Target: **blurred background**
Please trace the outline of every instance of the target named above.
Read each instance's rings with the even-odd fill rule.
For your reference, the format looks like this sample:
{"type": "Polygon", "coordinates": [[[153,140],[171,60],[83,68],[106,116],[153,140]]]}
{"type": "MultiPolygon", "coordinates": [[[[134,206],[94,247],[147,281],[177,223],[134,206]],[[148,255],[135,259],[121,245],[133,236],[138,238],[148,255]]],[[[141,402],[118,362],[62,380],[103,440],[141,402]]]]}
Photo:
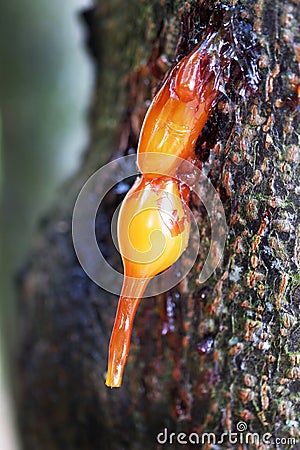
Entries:
{"type": "Polygon", "coordinates": [[[88,141],[87,112],[92,92],[94,73],[92,63],[85,48],[85,30],[79,12],[92,6],[91,0],[69,0],[65,3],[58,0],[29,0],[25,2],[0,0],[1,9],[0,22],[0,287],[0,449],[15,450],[19,448],[14,426],[12,402],[9,393],[9,357],[13,347],[15,307],[14,298],[14,277],[29,249],[37,220],[48,209],[55,198],[56,188],[76,170],[82,153],[88,141]]]}

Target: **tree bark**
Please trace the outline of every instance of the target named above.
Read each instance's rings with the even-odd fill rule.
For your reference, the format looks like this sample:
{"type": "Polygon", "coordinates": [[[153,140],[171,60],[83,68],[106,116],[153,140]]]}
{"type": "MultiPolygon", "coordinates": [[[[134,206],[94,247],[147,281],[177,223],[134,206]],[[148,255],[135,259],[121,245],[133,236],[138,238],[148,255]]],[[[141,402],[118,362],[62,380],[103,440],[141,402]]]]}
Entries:
{"type": "MultiPolygon", "coordinates": [[[[299,437],[300,336],[299,317],[300,299],[299,148],[297,138],[297,95],[299,52],[298,36],[297,1],[244,0],[230,1],[131,1],[125,4],[119,0],[99,2],[92,12],[86,13],[90,31],[90,43],[98,69],[98,78],[90,118],[92,139],[79,172],[64,188],[64,194],[41,224],[30,256],[19,276],[19,325],[17,371],[15,390],[22,441],[25,450],[57,450],[181,448],[177,433],[215,433],[219,437],[224,433],[241,431],[238,424],[244,421],[248,432],[270,435],[279,442],[236,442],[226,439],[213,448],[251,449],[296,448],[294,440],[299,437]],[[243,48],[254,46],[254,61],[242,55],[248,75],[254,77],[257,64],[259,75],[258,88],[247,95],[230,92],[223,96],[199,139],[197,153],[207,174],[220,194],[226,212],[228,235],[223,263],[203,285],[197,282],[202,256],[209,247],[210,225],[206,214],[193,198],[191,203],[201,222],[201,256],[186,281],[167,293],[141,302],[135,322],[130,353],[122,388],[110,391],[104,384],[109,339],[118,299],[97,287],[85,274],[74,253],[71,234],[72,211],[76,197],[85,180],[107,159],[136,151],[139,131],[147,106],[167,70],[174,61],[186,55],[205,34],[212,14],[224,11],[224,5],[237,12],[243,26],[237,28],[237,40],[249,37],[243,48]],[[157,434],[168,428],[167,444],[158,444],[157,434]],[[170,443],[170,433],[176,433],[170,443]]],[[[109,259],[115,259],[107,233],[111,213],[120,201],[120,195],[113,190],[107,201],[105,211],[98,219],[96,233],[109,259]]],[[[206,440],[200,448],[212,448],[206,440]]]]}

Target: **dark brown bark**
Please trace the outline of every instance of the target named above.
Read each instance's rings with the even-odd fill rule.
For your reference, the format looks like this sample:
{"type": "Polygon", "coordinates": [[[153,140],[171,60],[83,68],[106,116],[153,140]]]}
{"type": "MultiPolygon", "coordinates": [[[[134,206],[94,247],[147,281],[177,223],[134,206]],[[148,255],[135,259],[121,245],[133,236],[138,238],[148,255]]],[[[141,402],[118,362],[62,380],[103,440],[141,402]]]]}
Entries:
{"type": "MultiPolygon", "coordinates": [[[[20,334],[18,338],[18,373],[21,375],[15,383],[20,427],[25,450],[140,449],[159,448],[156,435],[167,426],[169,432],[235,432],[240,420],[246,422],[248,430],[262,435],[271,432],[273,438],[296,438],[299,432],[299,335],[300,281],[299,148],[296,138],[297,60],[299,59],[296,1],[275,2],[267,0],[222,2],[229,6],[233,3],[238,7],[240,41],[247,37],[249,46],[256,47],[252,56],[247,53],[247,38],[239,57],[249,75],[249,63],[258,64],[260,79],[257,90],[253,89],[246,97],[232,87],[227,97],[222,98],[199,142],[198,156],[204,161],[204,168],[219,192],[226,210],[229,231],[222,265],[204,285],[197,285],[198,264],[188,277],[188,288],[182,285],[157,298],[141,302],[134,328],[130,355],[122,389],[110,390],[104,384],[109,338],[118,299],[98,288],[86,275],[76,259],[71,238],[71,217],[76,196],[85,179],[112,155],[122,155],[136,148],[138,133],[149,100],[167,68],[163,56],[172,62],[188,53],[205,33],[213,10],[221,11],[221,2],[131,1],[126,5],[118,0],[104,6],[102,1],[88,17],[93,26],[91,39],[99,71],[91,119],[92,141],[78,175],[67,186],[67,193],[42,223],[29,259],[19,279],[20,334]]],[[[113,211],[120,198],[113,192],[107,202],[105,215],[97,223],[97,233],[109,259],[114,259],[106,233],[110,210],[113,211]]],[[[209,244],[210,227],[205,212],[193,205],[201,221],[202,252],[209,244]]],[[[262,444],[260,448],[297,448],[293,443],[262,444]]],[[[255,444],[239,445],[225,441],[219,448],[256,448],[255,444]]],[[[181,448],[179,443],[164,445],[164,448],[181,448]]]]}

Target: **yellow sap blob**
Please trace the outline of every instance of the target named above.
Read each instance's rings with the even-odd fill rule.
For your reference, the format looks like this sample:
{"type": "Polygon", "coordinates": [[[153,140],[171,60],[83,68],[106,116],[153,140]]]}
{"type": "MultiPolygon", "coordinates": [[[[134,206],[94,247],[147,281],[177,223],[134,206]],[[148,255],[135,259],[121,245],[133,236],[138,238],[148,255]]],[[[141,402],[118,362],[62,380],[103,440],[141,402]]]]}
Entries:
{"type": "Polygon", "coordinates": [[[125,276],[140,278],[151,278],[171,266],[180,256],[187,246],[189,237],[190,227],[189,216],[176,181],[165,177],[152,180],[146,180],[142,177],[129,192],[122,203],[118,219],[118,236],[120,251],[123,260],[125,276]]]}

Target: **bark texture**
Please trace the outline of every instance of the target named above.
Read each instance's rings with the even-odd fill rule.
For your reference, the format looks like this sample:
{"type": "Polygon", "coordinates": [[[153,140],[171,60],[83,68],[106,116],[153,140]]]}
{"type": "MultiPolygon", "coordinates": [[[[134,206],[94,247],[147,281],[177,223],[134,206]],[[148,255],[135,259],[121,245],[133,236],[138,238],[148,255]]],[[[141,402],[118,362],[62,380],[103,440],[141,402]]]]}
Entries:
{"type": "MultiPolygon", "coordinates": [[[[57,450],[182,448],[175,438],[164,445],[158,443],[156,437],[166,426],[170,432],[180,433],[236,432],[238,422],[246,422],[247,431],[287,440],[282,442],[236,443],[225,440],[213,448],[249,449],[298,448],[291,438],[299,436],[300,338],[299,315],[300,303],[299,144],[297,140],[297,93],[299,56],[297,2],[292,0],[208,1],[122,1],[99,2],[94,10],[85,14],[91,32],[90,41],[98,69],[98,78],[91,114],[92,140],[79,172],[64,188],[64,194],[57,205],[41,223],[32,252],[19,277],[19,321],[16,397],[22,441],[25,450],[57,450]],[[193,198],[191,204],[200,225],[201,251],[197,263],[185,283],[165,294],[141,303],[135,323],[130,355],[122,389],[109,390],[104,384],[109,339],[118,299],[99,288],[85,275],[74,253],[71,235],[71,218],[75,199],[84,181],[109,157],[127,154],[135,151],[140,128],[147,106],[170,64],[190,51],[205,33],[213,12],[224,11],[224,6],[239,8],[239,16],[245,25],[236,29],[236,40],[243,40],[245,71],[250,84],[257,64],[260,78],[257,91],[244,95],[232,89],[220,101],[199,140],[197,153],[206,172],[219,192],[225,208],[229,230],[223,264],[204,285],[197,282],[202,259],[209,247],[210,224],[203,208],[193,198]],[[247,59],[247,50],[254,45],[257,59],[247,59]]],[[[116,259],[108,235],[110,214],[120,201],[120,195],[113,190],[107,200],[105,211],[97,221],[97,235],[109,261],[116,259]]],[[[206,442],[198,448],[212,448],[206,442]]],[[[190,443],[185,448],[196,447],[190,443]]]]}

